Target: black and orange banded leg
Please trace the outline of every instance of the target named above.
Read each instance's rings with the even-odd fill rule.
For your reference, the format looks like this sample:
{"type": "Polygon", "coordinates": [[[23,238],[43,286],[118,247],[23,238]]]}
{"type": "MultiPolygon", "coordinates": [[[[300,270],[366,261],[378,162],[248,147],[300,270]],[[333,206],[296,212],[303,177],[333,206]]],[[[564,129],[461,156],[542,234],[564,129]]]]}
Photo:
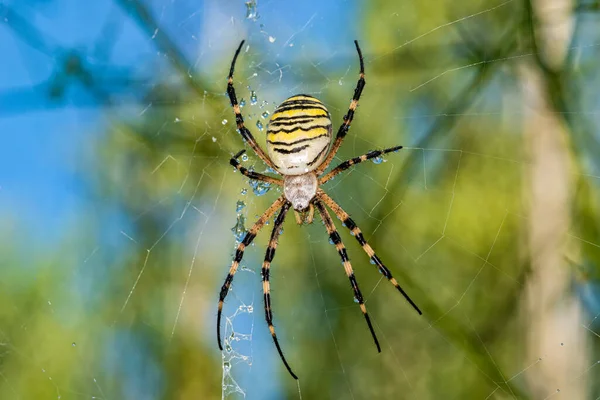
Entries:
{"type": "Polygon", "coordinates": [[[332,219],[324,205],[319,199],[314,201],[315,206],[320,214],[331,240],[335,246],[340,256],[354,293],[355,298],[358,303],[366,321],[378,351],[381,352],[381,348],[373,327],[364,302],[364,299],[358,285],[344,245],[336,229],[332,219]]]}
{"type": "Polygon", "coordinates": [[[263,174],[248,170],[248,169],[242,166],[238,160],[241,155],[245,153],[246,150],[241,150],[235,155],[230,159],[230,164],[238,170],[244,175],[251,179],[256,180],[262,181],[281,186],[283,185],[283,181],[279,179],[268,176],[263,174]]]}
{"type": "Polygon", "coordinates": [[[217,320],[217,336],[219,349],[223,350],[220,331],[222,311],[224,301],[228,293],[235,274],[243,257],[245,248],[250,245],[260,230],[265,224],[286,201],[284,196],[280,196],[259,218],[246,234],[243,240],[238,246],[231,266],[229,272],[221,289],[219,298],[217,320]]]}
{"type": "Polygon", "coordinates": [[[319,185],[321,185],[328,181],[340,173],[346,170],[352,166],[371,159],[376,158],[384,154],[397,151],[403,148],[403,146],[397,146],[381,150],[374,150],[367,153],[358,157],[353,158],[343,162],[326,174],[319,178],[319,185]]]}
{"type": "Polygon", "coordinates": [[[357,40],[354,41],[359,58],[360,68],[359,79],[351,102],[347,113],[343,118],[343,122],[339,128],[337,133],[336,138],[328,155],[324,161],[316,170],[317,175],[322,174],[332,161],[340,147],[349,129],[354,116],[355,111],[358,105],[359,100],[365,85],[364,61],[361,50],[358,44],[357,40]]]}
{"type": "Polygon", "coordinates": [[[239,104],[238,103],[233,83],[233,78],[235,63],[245,41],[243,40],[236,51],[232,61],[228,78],[227,93],[235,114],[237,127],[244,140],[246,141],[261,160],[274,170],[276,170],[276,168],[272,162],[260,147],[251,133],[244,125],[244,121],[239,104]]]}
{"type": "Polygon", "coordinates": [[[275,221],[266,253],[261,272],[262,274],[263,290],[265,314],[266,320],[273,340],[281,359],[288,371],[294,379],[299,379],[292,370],[284,356],[278,341],[273,324],[273,316],[270,295],[270,284],[269,279],[270,269],[270,265],[275,255],[275,251],[278,243],[278,238],[286,215],[292,203],[286,202],[282,207],[278,216],[275,221]]]}
{"type": "Polygon", "coordinates": [[[355,223],[350,217],[334,200],[321,190],[320,189],[316,196],[323,201],[336,215],[342,221],[344,226],[349,229],[370,258],[373,263],[377,266],[379,270],[396,288],[419,314],[423,315],[420,309],[402,288],[393,276],[390,271],[383,263],[379,257],[375,253],[364,237],[361,231],[355,223]]]}

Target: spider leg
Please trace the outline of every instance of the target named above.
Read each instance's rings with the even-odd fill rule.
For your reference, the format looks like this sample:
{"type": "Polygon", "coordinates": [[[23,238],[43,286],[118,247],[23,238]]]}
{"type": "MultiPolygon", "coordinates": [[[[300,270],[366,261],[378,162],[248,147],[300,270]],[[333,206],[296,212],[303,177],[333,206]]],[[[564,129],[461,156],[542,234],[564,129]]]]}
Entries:
{"type": "Polygon", "coordinates": [[[367,153],[358,157],[353,158],[343,162],[326,174],[322,176],[319,180],[319,186],[330,180],[337,175],[342,172],[346,170],[352,166],[373,158],[375,158],[387,153],[394,152],[400,150],[404,146],[397,146],[381,150],[374,150],[367,153]]]}
{"type": "Polygon", "coordinates": [[[282,186],[283,182],[282,180],[249,170],[241,165],[238,160],[239,158],[246,150],[241,150],[235,155],[230,159],[230,164],[238,170],[244,175],[251,179],[266,182],[277,185],[282,186]]]}
{"type": "Polygon", "coordinates": [[[365,305],[363,297],[361,293],[344,245],[327,210],[323,204],[319,199],[315,199],[314,203],[324,223],[330,238],[334,244],[341,258],[347,275],[350,281],[354,294],[356,300],[359,304],[377,348],[378,352],[382,352],[380,346],[365,305]]]}
{"type": "Polygon", "coordinates": [[[377,266],[379,270],[396,288],[419,314],[422,315],[421,311],[418,307],[398,283],[389,270],[379,258],[363,236],[360,229],[350,217],[334,200],[321,190],[317,194],[317,198],[322,200],[336,215],[351,232],[360,244],[371,260],[377,266]]]}
{"type": "Polygon", "coordinates": [[[233,83],[233,77],[236,60],[239,55],[245,41],[243,40],[236,51],[232,61],[228,78],[227,93],[235,114],[237,127],[244,140],[246,141],[261,160],[274,170],[276,170],[275,166],[260,147],[251,133],[244,125],[244,121],[239,104],[238,103],[233,83]]]}
{"type": "Polygon", "coordinates": [[[266,320],[272,337],[278,352],[286,368],[293,378],[297,380],[298,378],[293,372],[286,359],[284,356],[278,341],[273,324],[273,318],[270,295],[270,284],[269,279],[270,269],[270,265],[275,255],[275,251],[278,243],[278,238],[286,215],[292,203],[286,202],[282,207],[280,212],[274,224],[262,268],[262,275],[264,302],[265,314],[266,320]]]}
{"type": "Polygon", "coordinates": [[[264,225],[268,219],[272,217],[275,213],[286,201],[284,196],[280,196],[259,218],[246,234],[243,240],[238,246],[231,266],[229,272],[221,289],[219,298],[217,320],[217,336],[219,349],[223,350],[221,339],[220,331],[222,311],[224,301],[228,293],[235,274],[240,263],[243,257],[245,248],[250,245],[260,230],[264,225]]]}
{"type": "Polygon", "coordinates": [[[343,122],[340,126],[337,133],[336,138],[330,151],[323,163],[316,169],[317,175],[321,175],[329,165],[335,156],[341,145],[349,129],[354,116],[354,113],[358,105],[358,102],[365,85],[364,72],[364,63],[362,53],[356,39],[354,42],[358,53],[360,65],[360,70],[359,79],[351,102],[347,114],[343,117],[343,122]]]}

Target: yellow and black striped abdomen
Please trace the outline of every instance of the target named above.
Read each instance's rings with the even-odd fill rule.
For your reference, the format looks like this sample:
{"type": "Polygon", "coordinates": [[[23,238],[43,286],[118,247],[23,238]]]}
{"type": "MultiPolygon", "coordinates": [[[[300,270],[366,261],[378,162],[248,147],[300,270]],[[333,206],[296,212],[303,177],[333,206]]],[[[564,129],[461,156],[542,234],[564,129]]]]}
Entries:
{"type": "Polygon", "coordinates": [[[267,128],[267,150],[270,157],[279,172],[285,175],[300,175],[316,169],[322,162],[327,154],[331,142],[332,130],[330,115],[323,103],[313,97],[305,95],[297,95],[287,99],[274,111],[267,128]]]}

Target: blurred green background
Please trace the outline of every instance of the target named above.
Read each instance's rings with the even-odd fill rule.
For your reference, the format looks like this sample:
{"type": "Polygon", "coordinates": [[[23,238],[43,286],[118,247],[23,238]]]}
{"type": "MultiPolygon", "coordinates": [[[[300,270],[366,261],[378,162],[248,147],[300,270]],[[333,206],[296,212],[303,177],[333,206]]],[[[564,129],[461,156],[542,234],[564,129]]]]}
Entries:
{"type": "MultiPolygon", "coordinates": [[[[600,3],[596,1],[537,0],[434,2],[359,1],[305,2],[186,0],[103,0],[91,3],[63,0],[1,2],[0,7],[0,155],[0,399],[547,399],[600,399],[600,152],[599,117],[600,3]],[[378,163],[363,163],[325,185],[325,190],[350,213],[377,252],[425,314],[419,317],[370,263],[358,244],[336,219],[384,351],[378,355],[336,253],[318,216],[311,226],[299,226],[288,216],[271,271],[272,303],[280,344],[300,381],[294,381],[283,367],[264,321],[260,268],[269,234],[269,224],[247,251],[223,310],[227,352],[218,352],[215,330],[218,294],[235,250],[236,240],[280,193],[277,188],[260,187],[232,170],[228,159],[244,147],[225,91],[228,66],[240,39],[248,40],[238,61],[235,82],[246,123],[263,146],[269,115],[282,100],[299,92],[317,96],[329,107],[336,128],[346,111],[358,76],[358,61],[352,41],[358,39],[364,52],[367,84],[354,121],[336,162],[399,143],[406,148],[378,163]]],[[[251,152],[243,165],[261,172],[267,169],[251,152]]]]}

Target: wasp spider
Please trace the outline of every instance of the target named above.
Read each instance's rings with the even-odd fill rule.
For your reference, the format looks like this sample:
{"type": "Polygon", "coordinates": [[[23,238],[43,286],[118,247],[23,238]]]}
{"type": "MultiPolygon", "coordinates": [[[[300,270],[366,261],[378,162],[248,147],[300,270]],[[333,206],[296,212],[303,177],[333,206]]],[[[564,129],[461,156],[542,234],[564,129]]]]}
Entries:
{"type": "Polygon", "coordinates": [[[348,112],[344,117],[331,148],[332,126],[329,112],[321,101],[311,96],[297,95],[286,100],[274,111],[267,128],[267,157],[244,124],[233,83],[234,65],[244,43],[242,40],[233,58],[228,78],[227,92],[236,117],[237,128],[245,141],[262,161],[284,178],[280,179],[251,171],[240,165],[238,159],[246,150],[239,151],[229,162],[244,175],[252,179],[283,186],[283,194],[259,217],[238,246],[230,270],[220,291],[217,319],[218,346],[222,350],[220,330],[222,307],[246,248],[254,239],[260,230],[275,213],[280,210],[275,220],[262,268],[265,316],[277,350],[286,368],[294,378],[298,379],[287,362],[279,345],[273,324],[269,277],[270,265],[274,257],[280,231],[287,213],[292,206],[298,223],[311,223],[315,207],[319,213],[329,235],[339,254],[356,299],[364,316],[378,351],[381,350],[345,248],[326,206],[330,208],[350,231],[379,270],[395,287],[418,313],[423,314],[402,288],[365,239],[359,228],[346,212],[319,187],[353,165],[399,150],[402,145],[382,150],[375,150],[343,162],[326,174],[324,172],[333,160],[349,129],[363,89],[365,85],[363,57],[357,41],[354,41],[360,62],[360,74],[348,112]]]}

